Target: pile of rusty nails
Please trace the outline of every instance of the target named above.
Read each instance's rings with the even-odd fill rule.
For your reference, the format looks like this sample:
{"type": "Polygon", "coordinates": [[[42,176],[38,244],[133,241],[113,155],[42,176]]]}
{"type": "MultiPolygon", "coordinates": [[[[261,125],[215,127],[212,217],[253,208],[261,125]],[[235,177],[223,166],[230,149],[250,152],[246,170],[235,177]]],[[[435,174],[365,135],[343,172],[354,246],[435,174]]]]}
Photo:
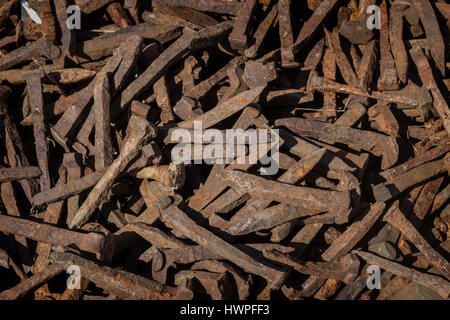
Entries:
{"type": "Polygon", "coordinates": [[[123,0],[27,0],[27,14],[23,14],[24,0],[0,0],[0,100],[1,114],[0,299],[297,299],[378,300],[422,297],[447,299],[450,293],[450,216],[448,179],[450,142],[449,80],[445,49],[449,42],[450,6],[446,1],[410,0],[322,0],[295,1],[283,0],[123,0]],[[192,130],[197,120],[206,129],[277,129],[279,133],[279,171],[273,175],[260,175],[263,163],[242,163],[236,158],[224,164],[173,163],[170,152],[176,143],[170,136],[177,128],[192,130]],[[68,9],[74,2],[81,28],[71,28],[68,19],[75,19],[68,9]],[[69,268],[76,266],[78,273],[67,280],[69,268]],[[374,268],[380,270],[380,279],[375,279],[374,268]]]}

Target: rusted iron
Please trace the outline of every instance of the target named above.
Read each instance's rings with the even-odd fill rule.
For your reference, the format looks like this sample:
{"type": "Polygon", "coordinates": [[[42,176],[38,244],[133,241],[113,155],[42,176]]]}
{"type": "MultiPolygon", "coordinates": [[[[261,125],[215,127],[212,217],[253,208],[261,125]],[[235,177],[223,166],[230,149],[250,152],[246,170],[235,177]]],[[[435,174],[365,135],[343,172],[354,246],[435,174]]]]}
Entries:
{"type": "Polygon", "coordinates": [[[175,284],[179,285],[185,281],[195,279],[199,282],[202,288],[196,289],[201,292],[203,290],[210,295],[213,300],[222,300],[229,299],[231,294],[230,281],[230,276],[226,273],[219,273],[203,271],[191,270],[185,270],[178,272],[175,276],[175,284]]]}
{"type": "MultiPolygon", "coordinates": [[[[193,208],[200,211],[206,218],[210,217],[212,213],[226,212],[248,200],[248,196],[244,195],[239,192],[232,189],[228,190],[225,194],[214,201],[214,199],[223,188],[220,179],[219,174],[223,168],[221,165],[215,165],[212,170],[205,184],[191,199],[189,205],[193,208]]],[[[245,129],[253,125],[259,127],[263,127],[267,124],[267,120],[256,110],[250,107],[246,107],[243,111],[239,120],[235,123],[234,128],[245,129]]],[[[243,167],[248,167],[250,165],[240,165],[240,169],[246,169],[243,167]]],[[[229,169],[232,169],[233,164],[230,165],[229,169]]]]}
{"type": "Polygon", "coordinates": [[[42,38],[33,42],[31,45],[24,47],[19,48],[11,52],[7,55],[1,58],[0,59],[0,71],[8,69],[21,63],[32,60],[33,58],[37,58],[43,56],[50,58],[52,57],[51,52],[51,42],[42,38]]]}
{"type": "MultiPolygon", "coordinates": [[[[132,37],[127,41],[131,42],[131,53],[124,53],[123,59],[120,63],[119,67],[115,73],[112,82],[114,86],[110,88],[111,92],[111,96],[115,96],[122,88],[122,87],[128,80],[133,74],[135,70],[137,62],[137,55],[141,52],[142,48],[142,38],[132,37]]],[[[90,144],[89,137],[95,124],[94,113],[90,112],[77,135],[77,140],[85,146],[90,147],[91,151],[94,149],[90,144]]]]}
{"type": "Polygon", "coordinates": [[[294,42],[292,30],[291,21],[290,0],[280,0],[278,3],[278,16],[279,30],[281,46],[281,52],[282,66],[286,68],[296,68],[299,64],[294,61],[293,42],[294,42]]]}
{"type": "Polygon", "coordinates": [[[169,24],[174,24],[174,20],[184,26],[197,30],[202,29],[200,28],[211,26],[218,23],[218,21],[207,14],[199,11],[192,8],[187,7],[167,6],[155,6],[154,8],[155,10],[151,13],[165,14],[171,20],[169,24]]]}
{"type": "MultiPolygon", "coordinates": [[[[211,259],[220,259],[223,257],[219,254],[211,251],[201,246],[187,246],[182,243],[166,244],[164,243],[156,244],[157,248],[162,249],[157,251],[153,254],[152,273],[153,277],[158,280],[164,282],[167,277],[167,272],[170,267],[175,267],[176,264],[189,264],[195,262],[197,266],[213,265],[214,270],[217,270],[217,264],[224,265],[224,263],[219,263],[211,259]]],[[[245,252],[250,252],[254,250],[261,252],[265,246],[285,252],[286,252],[286,248],[279,245],[267,244],[238,244],[237,248],[245,252]]],[[[248,286],[252,281],[251,277],[247,276],[233,268],[231,268],[232,272],[237,282],[242,286],[240,289],[244,290],[243,294],[248,295],[248,286]]],[[[227,263],[225,268],[230,269],[227,263]]],[[[287,253],[293,250],[287,249],[287,253]]],[[[211,270],[208,267],[206,269],[211,270]]],[[[224,269],[222,266],[220,269],[224,269]]]]}
{"type": "Polygon", "coordinates": [[[42,94],[42,89],[41,80],[43,76],[43,72],[33,73],[27,74],[27,83],[30,93],[30,103],[32,110],[34,132],[36,148],[36,154],[41,172],[40,181],[40,186],[41,192],[50,189],[50,179],[48,165],[48,145],[45,137],[46,135],[46,131],[44,119],[44,104],[42,94]]]}
{"type": "Polygon", "coordinates": [[[133,160],[131,164],[125,169],[125,174],[135,175],[136,171],[144,167],[151,165],[160,165],[162,157],[161,151],[156,143],[153,141],[142,147],[140,157],[133,160]]]}
{"type": "Polygon", "coordinates": [[[430,181],[424,185],[414,205],[413,210],[415,218],[413,221],[416,227],[420,227],[427,214],[429,211],[435,197],[442,183],[444,178],[443,177],[430,181]]]}
{"type": "Polygon", "coordinates": [[[8,253],[3,250],[0,249],[0,266],[7,269],[11,267],[14,271],[20,278],[22,280],[26,279],[27,277],[26,275],[19,267],[11,258],[8,254],[8,253]]]}
{"type": "Polygon", "coordinates": [[[74,55],[76,51],[76,36],[74,32],[68,28],[67,23],[68,16],[67,13],[68,1],[66,0],[59,1],[54,1],[55,11],[56,16],[62,33],[61,38],[62,45],[68,54],[74,55]]]}
{"type": "Polygon", "coordinates": [[[445,129],[450,133],[450,122],[449,118],[450,110],[437,84],[432,72],[431,67],[421,48],[413,48],[409,50],[409,52],[415,63],[418,70],[419,75],[422,81],[426,88],[430,89],[433,97],[433,105],[435,109],[438,113],[442,119],[445,129]]]}
{"type": "Polygon", "coordinates": [[[239,60],[233,60],[228,64],[220,69],[213,75],[192,88],[177,102],[173,109],[174,113],[178,115],[181,119],[186,120],[191,118],[202,113],[200,106],[198,103],[199,99],[206,95],[211,89],[227,76],[228,69],[231,67],[238,66],[240,65],[239,60]]]}
{"type": "Polygon", "coordinates": [[[152,167],[148,167],[143,169],[137,173],[136,177],[142,179],[151,179],[159,181],[165,185],[175,190],[181,188],[184,184],[186,177],[185,168],[182,163],[177,165],[172,163],[166,166],[152,167]]]}
{"type": "MultiPolygon", "coordinates": [[[[289,245],[295,248],[293,255],[300,258],[312,241],[323,227],[324,224],[318,223],[316,224],[308,224],[303,226],[294,237],[290,241],[289,245]]],[[[272,237],[273,239],[277,233],[272,232],[272,237]]]]}
{"type": "Polygon", "coordinates": [[[387,300],[389,299],[403,288],[410,283],[412,281],[406,278],[395,276],[385,287],[380,290],[380,294],[378,295],[377,300],[387,300]]]}
{"type": "MultiPolygon", "coordinates": [[[[21,213],[20,214],[19,204],[15,201],[15,197],[13,185],[7,182],[8,183],[2,183],[0,187],[1,198],[5,207],[7,214],[13,216],[20,217],[21,213]]],[[[31,253],[29,249],[29,245],[26,238],[19,235],[15,235],[14,238],[17,243],[17,250],[19,254],[21,264],[23,269],[22,273],[30,271],[32,263],[32,258],[31,253]]],[[[15,269],[16,269],[14,265],[10,265],[15,269]]],[[[20,272],[18,275],[22,278],[20,272]]]]}
{"type": "Polygon", "coordinates": [[[183,35],[178,39],[166,50],[135,80],[123,91],[113,104],[114,112],[117,113],[122,109],[128,106],[131,101],[144,91],[146,87],[152,84],[160,78],[164,72],[184,55],[188,52],[191,52],[202,49],[207,47],[216,41],[223,38],[230,32],[232,25],[228,21],[201,30],[196,33],[191,30],[184,29],[183,35]]]}
{"type": "Polygon", "coordinates": [[[149,105],[138,101],[133,101],[132,105],[130,106],[131,114],[146,119],[150,116],[151,108],[149,105]]]}
{"type": "Polygon", "coordinates": [[[297,52],[301,49],[308,44],[308,43],[312,38],[319,30],[319,26],[327,19],[339,1],[337,0],[326,0],[321,2],[310,18],[306,21],[301,30],[294,44],[294,52],[297,52]]]}
{"type": "MultiPolygon", "coordinates": [[[[60,186],[56,186],[46,191],[37,193],[32,197],[32,204],[36,207],[40,207],[44,205],[68,198],[79,194],[95,186],[104,173],[104,170],[99,172],[94,172],[86,174],[74,183],[64,184],[60,186]]],[[[145,155],[145,154],[132,165],[128,167],[125,174],[132,173],[150,163],[147,161],[154,159],[155,155],[152,151],[147,151],[152,154],[145,155]]],[[[159,160],[155,160],[154,164],[158,164],[159,160]]],[[[148,148],[144,148],[144,152],[148,148]]]]}
{"type": "MultiPolygon", "coordinates": [[[[367,19],[368,19],[367,15],[363,15],[356,20],[350,19],[345,19],[340,26],[339,32],[342,36],[346,38],[353,44],[367,44],[373,38],[374,34],[373,30],[367,28],[367,19]]],[[[362,12],[366,12],[367,8],[362,12]]]]}
{"type": "Polygon", "coordinates": [[[109,80],[107,75],[104,71],[97,75],[94,91],[94,99],[93,112],[95,116],[95,167],[96,171],[101,171],[106,169],[113,161],[113,154],[111,137],[109,124],[110,120],[109,114],[110,108],[110,93],[109,80]]]}
{"type": "Polygon", "coordinates": [[[395,197],[409,188],[413,186],[429,179],[440,175],[446,171],[444,164],[441,160],[438,160],[423,164],[408,171],[404,173],[400,174],[396,176],[384,183],[376,185],[373,189],[375,198],[379,201],[385,201],[394,197],[395,197]]]}
{"type": "Polygon", "coordinates": [[[350,252],[350,251],[362,238],[366,234],[379,218],[383,214],[385,206],[384,203],[376,203],[371,205],[369,210],[360,221],[354,222],[342,235],[338,237],[322,255],[322,258],[326,261],[331,261],[337,258],[341,257],[350,252]]]}
{"type": "MultiPolygon", "coordinates": [[[[76,153],[70,153],[68,154],[64,154],[63,162],[65,167],[67,171],[67,183],[73,183],[81,178],[82,173],[81,162],[81,157],[76,153]]],[[[78,210],[79,206],[79,195],[74,195],[76,196],[70,197],[67,201],[67,214],[66,223],[69,224],[78,210]]]]}
{"type": "Polygon", "coordinates": [[[389,210],[386,214],[383,219],[392,225],[399,230],[406,237],[413,243],[415,247],[419,249],[428,259],[442,274],[445,278],[450,279],[450,266],[447,260],[431,247],[431,246],[420,234],[410,221],[407,219],[402,211],[403,207],[399,205],[399,201],[396,201],[389,210]]]}
{"type": "Polygon", "coordinates": [[[9,1],[5,2],[2,2],[2,4],[0,10],[0,24],[3,25],[3,24],[8,18],[11,14],[14,9],[18,3],[18,1],[9,1]]]}
{"type": "Polygon", "coordinates": [[[356,87],[359,85],[357,78],[351,65],[341,48],[338,36],[339,35],[331,33],[326,29],[324,30],[325,34],[327,43],[329,48],[330,48],[340,72],[346,83],[351,86],[356,87]]]}
{"type": "Polygon", "coordinates": [[[221,258],[221,256],[214,253],[212,253],[201,246],[191,246],[187,247],[183,246],[185,247],[171,248],[160,251],[154,255],[152,262],[152,273],[153,277],[159,281],[165,282],[167,277],[168,268],[173,267],[175,263],[182,264],[186,264],[194,262],[203,261],[216,258],[221,258]]]}
{"type": "Polygon", "coordinates": [[[71,229],[79,227],[88,220],[96,208],[104,199],[112,185],[115,179],[119,174],[138,153],[139,149],[143,146],[148,139],[155,135],[154,131],[146,120],[136,117],[131,117],[129,125],[129,135],[119,155],[106,170],[102,177],[99,180],[83,204],[79,209],[69,226],[71,229]]]}
{"type": "Polygon", "coordinates": [[[122,29],[113,33],[107,33],[91,40],[87,40],[79,44],[77,48],[77,54],[82,57],[86,56],[93,60],[106,56],[112,55],[114,50],[116,49],[130,37],[137,36],[147,39],[154,39],[162,43],[169,42],[177,38],[181,35],[181,28],[173,25],[157,26],[147,23],[137,25],[122,29]]]}
{"type": "Polygon", "coordinates": [[[64,184],[60,186],[56,186],[52,188],[42,192],[37,193],[32,197],[32,202],[35,207],[40,207],[44,205],[68,198],[72,196],[77,195],[88,189],[93,187],[103,175],[103,172],[93,172],[86,175],[81,178],[75,183],[64,184]]]}
{"type": "Polygon", "coordinates": [[[139,222],[134,222],[125,228],[127,229],[134,230],[145,239],[152,243],[153,246],[161,249],[166,248],[182,248],[188,246],[176,238],[165,233],[158,229],[139,222]]]}
{"type": "MultiPolygon", "coordinates": [[[[359,242],[375,223],[383,213],[385,208],[385,204],[379,202],[372,205],[368,211],[362,219],[353,223],[335,242],[333,242],[321,256],[325,261],[332,261],[341,258],[350,252],[355,245],[359,242]]],[[[324,281],[317,277],[311,275],[302,285],[302,291],[304,296],[311,296],[321,287],[324,281]]]]}
{"type": "Polygon", "coordinates": [[[364,49],[362,58],[360,64],[359,68],[357,70],[357,75],[359,82],[359,86],[367,90],[369,87],[373,79],[373,68],[376,62],[377,55],[376,46],[377,43],[376,40],[373,40],[368,43],[364,49]]]}
{"type": "Polygon", "coordinates": [[[200,11],[214,12],[224,14],[228,14],[235,15],[239,10],[240,6],[238,1],[234,1],[224,0],[214,1],[212,4],[210,1],[204,0],[197,1],[189,0],[156,0],[154,4],[160,5],[179,6],[183,6],[193,8],[200,11]]]}
{"type": "MultiPolygon", "coordinates": [[[[329,78],[327,79],[335,80],[336,76],[336,56],[333,54],[332,49],[328,48],[325,52],[323,59],[323,63],[322,70],[323,68],[324,77],[329,78]]],[[[324,95],[324,107],[323,105],[324,112],[324,116],[328,118],[336,117],[336,110],[337,106],[336,99],[336,94],[333,92],[325,92],[324,95]]]]}
{"type": "Polygon", "coordinates": [[[437,292],[445,299],[447,298],[450,292],[448,281],[445,280],[437,276],[419,272],[413,269],[408,268],[398,263],[384,259],[373,254],[366,252],[354,250],[353,253],[354,253],[361,257],[369,263],[374,264],[385,270],[397,275],[398,276],[409,279],[420,284],[430,288],[437,292]]]}
{"type": "MultiPolygon", "coordinates": [[[[346,169],[351,172],[355,172],[359,177],[363,176],[365,171],[366,171],[369,159],[369,153],[362,153],[359,155],[351,152],[347,152],[341,149],[324,142],[315,140],[308,140],[308,143],[313,143],[325,148],[330,151],[330,153],[334,154],[335,158],[340,158],[343,162],[349,163],[350,169],[346,169]]],[[[356,147],[353,145],[349,145],[353,148],[356,147]]]]}
{"type": "MultiPolygon", "coordinates": [[[[292,135],[286,131],[280,129],[280,136],[284,139],[285,145],[289,147],[290,152],[297,155],[301,157],[306,157],[320,149],[321,148],[305,140],[292,135]]],[[[323,163],[327,165],[330,169],[343,170],[353,171],[353,168],[338,157],[337,157],[331,152],[326,152],[323,158],[323,163]]]]}
{"type": "Polygon", "coordinates": [[[274,63],[263,64],[259,62],[251,61],[245,62],[245,81],[249,88],[255,88],[267,85],[270,82],[277,78],[277,73],[276,68],[274,63]]]}
{"type": "Polygon", "coordinates": [[[270,91],[266,97],[267,103],[264,104],[269,107],[284,106],[296,105],[297,104],[307,103],[313,101],[312,96],[305,92],[303,88],[301,89],[290,89],[278,90],[270,91]]]}
{"type": "MultiPolygon", "coordinates": [[[[34,272],[40,272],[44,270],[49,264],[48,259],[51,249],[51,245],[50,243],[39,241],[36,248],[36,252],[38,256],[34,265],[34,272]]],[[[59,201],[49,205],[44,213],[44,222],[55,225],[59,223],[61,218],[64,201],[59,201]]],[[[57,187],[67,181],[65,174],[64,173],[60,178],[57,183],[57,187]]]]}
{"type": "Polygon", "coordinates": [[[234,189],[240,191],[241,194],[255,192],[266,198],[274,201],[287,202],[291,204],[324,212],[329,211],[334,213],[337,221],[344,221],[348,218],[349,194],[345,192],[338,192],[307,188],[290,186],[286,184],[270,181],[264,179],[250,174],[232,170],[224,170],[223,174],[224,182],[231,185],[234,189]],[[334,199],[328,203],[324,203],[321,199],[330,198],[334,199]]]}
{"type": "MultiPolygon", "coordinates": [[[[413,97],[418,103],[418,105],[415,110],[422,116],[424,121],[429,119],[429,114],[432,109],[432,97],[429,91],[426,87],[419,87],[413,83],[409,81],[408,85],[401,90],[394,92],[400,95],[409,96],[413,97]]],[[[397,108],[403,110],[410,108],[410,106],[403,105],[398,103],[397,108]]]]}
{"type": "MultiPolygon", "coordinates": [[[[223,102],[236,95],[248,89],[248,85],[247,85],[245,77],[243,69],[237,63],[233,63],[227,68],[227,72],[228,80],[230,85],[228,90],[224,94],[219,103],[223,102]]],[[[200,111],[198,108],[197,110],[199,113],[200,111]]]]}
{"type": "MultiPolygon", "coordinates": [[[[244,208],[239,212],[224,226],[221,220],[222,227],[226,227],[231,234],[235,235],[248,233],[271,228],[299,217],[313,214],[318,212],[311,210],[306,210],[300,207],[293,207],[280,205],[266,209],[270,204],[270,200],[256,200],[244,208]]],[[[294,184],[310,172],[321,159],[326,151],[325,149],[321,149],[310,156],[301,160],[293,166],[288,169],[278,180],[280,182],[294,184]]],[[[210,217],[210,224],[214,224],[214,217],[210,217]]]]}
{"type": "Polygon", "coordinates": [[[96,1],[82,0],[77,0],[73,2],[77,5],[83,13],[88,14],[93,12],[99,9],[109,3],[113,1],[111,0],[100,0],[96,1]]]}
{"type": "Polygon", "coordinates": [[[371,121],[375,121],[376,127],[379,131],[383,132],[388,135],[398,137],[400,128],[399,127],[397,120],[390,109],[389,105],[383,104],[377,104],[369,108],[368,112],[369,120],[371,121]]]}
{"type": "Polygon", "coordinates": [[[29,278],[22,281],[16,286],[0,293],[0,299],[5,300],[13,300],[18,299],[24,296],[32,290],[37,287],[65,271],[64,267],[60,265],[52,265],[41,272],[36,274],[29,278]]]}
{"type": "Polygon", "coordinates": [[[182,81],[183,89],[183,94],[185,94],[195,86],[195,78],[194,74],[197,72],[194,72],[194,68],[197,69],[197,68],[202,69],[199,65],[198,60],[192,55],[185,59],[184,63],[184,67],[182,71],[181,71],[179,75],[182,81]]]}
{"type": "Polygon", "coordinates": [[[39,177],[41,174],[41,170],[37,167],[27,167],[17,168],[11,167],[13,168],[0,168],[0,182],[8,182],[21,180],[26,179],[30,179],[39,177]]]}
{"type": "Polygon", "coordinates": [[[328,124],[311,120],[307,120],[290,118],[276,120],[276,124],[284,126],[297,134],[304,135],[319,139],[333,136],[335,141],[343,143],[349,143],[357,146],[363,149],[382,156],[382,167],[387,169],[392,166],[397,162],[399,150],[396,140],[392,137],[382,135],[372,132],[328,124]],[[390,150],[388,152],[387,150],[388,145],[390,150]]]}
{"type": "Polygon", "coordinates": [[[174,116],[170,100],[170,96],[169,94],[170,90],[165,76],[163,76],[153,84],[153,89],[155,93],[156,102],[158,106],[161,110],[161,119],[163,124],[166,124],[174,120],[174,116]]]}
{"type": "MultiPolygon", "coordinates": [[[[23,144],[21,140],[16,126],[9,115],[7,109],[4,109],[5,113],[3,121],[3,124],[5,128],[5,146],[7,150],[7,155],[8,161],[12,166],[17,167],[25,167],[29,166],[29,161],[27,156],[25,153],[23,144]]],[[[38,184],[33,180],[21,180],[20,183],[25,194],[28,200],[31,201],[31,198],[34,193],[38,192],[38,184]]]]}
{"type": "Polygon", "coordinates": [[[128,18],[124,9],[122,5],[118,2],[113,2],[106,7],[106,10],[108,14],[115,24],[121,28],[126,28],[130,26],[130,21],[129,23],[128,18]]]}
{"type": "Polygon", "coordinates": [[[354,103],[349,106],[346,112],[345,112],[341,115],[339,117],[335,122],[334,120],[334,124],[339,125],[350,127],[351,127],[358,123],[361,119],[366,113],[366,108],[360,103],[354,103]]]}
{"type": "MultiPolygon", "coordinates": [[[[194,30],[198,30],[202,28],[201,26],[194,21],[188,21],[187,19],[179,17],[174,9],[178,7],[168,7],[155,6],[152,12],[148,11],[144,11],[142,15],[143,20],[149,23],[163,26],[169,24],[175,25],[179,27],[186,27],[194,30]]],[[[177,8],[182,9],[188,9],[190,8],[179,7],[177,8]]]]}
{"type": "Polygon", "coordinates": [[[373,91],[368,93],[358,88],[337,83],[331,80],[320,77],[315,72],[311,72],[310,77],[308,80],[308,90],[315,90],[323,92],[330,92],[343,93],[352,95],[356,95],[389,102],[393,103],[409,105],[415,107],[418,105],[418,102],[414,99],[393,94],[387,92],[373,91]]]}
{"type": "Polygon", "coordinates": [[[98,286],[112,293],[118,297],[126,300],[137,299],[141,300],[145,299],[166,300],[173,299],[177,297],[182,299],[183,297],[177,288],[167,286],[137,275],[124,271],[119,271],[106,266],[100,266],[94,262],[90,261],[79,256],[68,253],[62,253],[53,251],[50,258],[54,266],[58,266],[65,269],[70,265],[74,264],[80,267],[83,276],[87,278],[98,286]]]}
{"type": "Polygon", "coordinates": [[[450,196],[450,187],[447,185],[444,189],[439,192],[434,199],[431,210],[431,212],[435,212],[436,210],[440,209],[450,196]]]}
{"type": "Polygon", "coordinates": [[[315,45],[306,58],[303,67],[300,69],[303,71],[309,71],[316,70],[316,69],[319,64],[324,53],[325,39],[321,38],[315,45]]]}
{"type": "Polygon", "coordinates": [[[340,287],[342,283],[338,280],[332,279],[327,279],[323,285],[314,296],[315,299],[324,300],[325,300],[335,295],[337,291],[340,287]]]}
{"type": "Polygon", "coordinates": [[[103,259],[110,259],[112,256],[112,239],[108,239],[103,235],[94,233],[86,234],[63,229],[49,225],[18,218],[1,215],[0,219],[2,222],[0,231],[13,234],[21,235],[30,239],[39,241],[58,246],[59,245],[84,251],[96,254],[103,259]]]}
{"type": "Polygon", "coordinates": [[[39,15],[42,21],[41,31],[44,39],[47,40],[52,40],[52,41],[56,39],[56,34],[54,17],[52,13],[51,2],[50,0],[36,0],[36,7],[39,13],[39,15]]]}
{"type": "Polygon", "coordinates": [[[393,57],[395,61],[395,65],[399,79],[404,83],[407,83],[408,77],[408,58],[407,53],[403,39],[403,20],[404,10],[408,7],[403,4],[398,3],[394,3],[391,7],[389,11],[389,39],[393,57]]]}
{"type": "Polygon", "coordinates": [[[201,269],[213,272],[219,273],[230,272],[236,284],[238,292],[239,299],[242,300],[246,299],[250,295],[249,289],[253,282],[251,277],[245,275],[240,271],[231,265],[226,263],[212,260],[205,260],[197,262],[193,265],[192,269],[201,269]]]}
{"type": "Polygon", "coordinates": [[[261,86],[250,90],[245,91],[228,100],[217,106],[213,109],[203,114],[194,117],[184,121],[178,124],[178,127],[188,129],[194,129],[194,121],[201,121],[203,129],[206,129],[223,120],[246,107],[249,104],[259,97],[259,96],[265,88],[265,86],[261,86]]]}
{"type": "Polygon", "coordinates": [[[283,223],[291,221],[300,218],[316,214],[317,211],[296,207],[292,207],[287,205],[279,205],[261,210],[261,205],[260,201],[253,201],[243,209],[243,213],[239,212],[226,224],[222,222],[219,224],[216,216],[210,217],[210,224],[214,226],[220,227],[233,235],[242,235],[257,231],[270,229],[283,223]],[[278,219],[274,219],[275,216],[278,219]]]}
{"type": "Polygon", "coordinates": [[[303,261],[289,256],[276,251],[271,251],[265,250],[264,254],[267,258],[290,266],[300,273],[305,274],[314,275],[319,277],[330,278],[343,281],[343,282],[348,283],[354,280],[358,273],[359,265],[359,261],[355,256],[349,255],[345,256],[337,262],[321,262],[303,261]]]}
{"type": "Polygon", "coordinates": [[[249,27],[251,18],[254,11],[256,7],[256,0],[243,0],[239,9],[234,23],[233,28],[229,36],[229,40],[231,47],[235,50],[242,50],[246,49],[247,45],[247,34],[249,27]]]}
{"type": "Polygon", "coordinates": [[[257,55],[259,50],[263,43],[269,30],[274,23],[276,19],[278,12],[278,6],[274,5],[265,18],[260,24],[254,34],[253,33],[254,43],[244,50],[244,55],[249,58],[253,58],[257,55]]]}
{"type": "MultiPolygon", "coordinates": [[[[73,132],[81,122],[83,114],[88,107],[93,98],[95,86],[95,79],[83,91],[77,102],[67,109],[55,125],[51,128],[52,134],[56,141],[66,147],[67,140],[73,138],[73,132]]],[[[127,66],[128,60],[135,61],[139,53],[142,49],[142,39],[138,37],[131,37],[117,50],[115,55],[110,59],[102,71],[111,74],[114,70],[118,70],[123,63],[125,71],[122,75],[122,79],[118,79],[114,88],[109,90],[116,90],[119,86],[123,82],[128,70],[132,67],[133,63],[127,66]]]]}
{"type": "Polygon", "coordinates": [[[431,149],[427,152],[410,159],[404,163],[397,166],[384,171],[379,174],[387,180],[389,180],[408,171],[421,165],[436,159],[449,151],[450,146],[448,142],[447,143],[431,149]]]}
{"type": "Polygon", "coordinates": [[[390,91],[399,89],[397,72],[395,63],[391,51],[391,46],[389,40],[390,33],[389,32],[389,23],[388,12],[387,8],[386,1],[382,1],[380,8],[380,73],[380,77],[377,84],[378,90],[388,90],[390,91]]]}
{"type": "Polygon", "coordinates": [[[431,54],[438,68],[442,74],[445,74],[445,54],[444,43],[441,31],[435,14],[432,6],[428,1],[420,0],[413,0],[412,3],[417,11],[421,21],[424,27],[428,42],[430,43],[430,48],[431,54]]]}
{"type": "Polygon", "coordinates": [[[448,297],[448,233],[449,229],[447,176],[450,169],[447,103],[444,92],[449,80],[432,69],[446,67],[441,42],[449,10],[442,1],[430,5],[422,1],[289,1],[184,0],[64,1],[35,0],[27,2],[43,22],[37,24],[32,12],[20,20],[20,0],[0,0],[0,130],[0,206],[6,215],[0,215],[0,269],[21,279],[0,294],[6,298],[43,300],[206,299],[270,299],[284,296],[288,299],[348,300],[395,299],[405,296],[448,297]],[[66,277],[57,274],[72,264],[81,266],[81,288],[60,290],[66,277]],[[382,290],[366,289],[372,258],[380,259],[382,290]],[[209,132],[223,135],[244,133],[247,139],[217,146],[209,132]],[[374,254],[360,266],[351,250],[366,250],[374,254]],[[378,13],[373,5],[381,5],[380,39],[374,39],[378,13]],[[83,31],[72,28],[80,22],[71,5],[81,8],[83,31]],[[187,147],[177,154],[187,157],[181,163],[172,157],[181,143],[187,147]],[[268,175],[267,159],[276,173],[268,175]],[[258,138],[256,144],[246,136],[254,133],[258,138]],[[205,131],[199,136],[198,123],[205,131]]]}
{"type": "Polygon", "coordinates": [[[225,258],[246,270],[261,276],[271,283],[272,287],[275,288],[280,287],[286,273],[273,267],[270,267],[255,260],[238,249],[226,242],[209,231],[197,225],[182,211],[177,206],[177,200],[163,210],[162,220],[170,226],[177,229],[189,238],[203,246],[214,247],[213,250],[225,258]]]}

